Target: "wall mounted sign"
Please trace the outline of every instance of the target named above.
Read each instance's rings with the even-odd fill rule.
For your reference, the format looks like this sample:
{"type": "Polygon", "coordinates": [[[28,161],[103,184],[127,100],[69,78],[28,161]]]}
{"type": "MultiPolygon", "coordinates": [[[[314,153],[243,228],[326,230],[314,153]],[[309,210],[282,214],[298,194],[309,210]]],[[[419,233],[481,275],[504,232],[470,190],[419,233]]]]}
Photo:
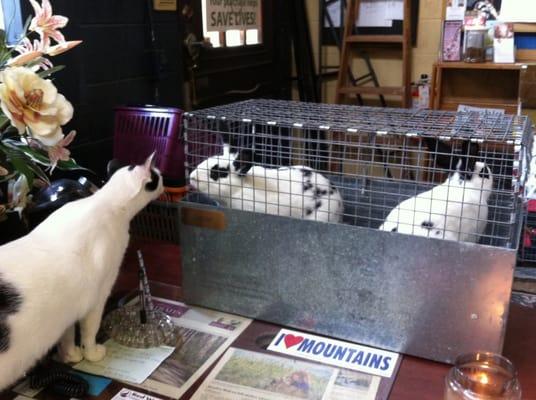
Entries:
{"type": "Polygon", "coordinates": [[[248,29],[259,29],[261,25],[261,0],[206,0],[206,11],[205,15],[206,21],[207,31],[225,31],[233,29],[245,30],[248,29]]]}
{"type": "Polygon", "coordinates": [[[177,9],[177,0],[153,0],[153,5],[155,10],[160,11],[176,11],[177,9]]]}

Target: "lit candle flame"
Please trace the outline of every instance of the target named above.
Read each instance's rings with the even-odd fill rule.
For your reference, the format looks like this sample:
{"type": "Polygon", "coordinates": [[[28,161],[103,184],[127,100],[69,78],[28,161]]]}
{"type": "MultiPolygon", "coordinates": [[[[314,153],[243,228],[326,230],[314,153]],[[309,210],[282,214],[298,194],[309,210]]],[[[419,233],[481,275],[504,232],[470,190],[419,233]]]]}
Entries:
{"type": "Polygon", "coordinates": [[[476,374],[476,380],[483,384],[488,384],[489,382],[489,378],[487,374],[483,372],[476,374]]]}

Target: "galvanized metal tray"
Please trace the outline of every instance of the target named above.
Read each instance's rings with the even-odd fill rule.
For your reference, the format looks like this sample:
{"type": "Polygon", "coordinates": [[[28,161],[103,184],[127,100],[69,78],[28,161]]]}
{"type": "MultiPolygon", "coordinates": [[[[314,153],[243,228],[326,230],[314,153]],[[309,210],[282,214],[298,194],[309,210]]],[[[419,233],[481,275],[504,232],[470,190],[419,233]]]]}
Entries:
{"type": "Polygon", "coordinates": [[[181,220],[180,233],[183,256],[183,285],[185,300],[190,303],[364,344],[451,364],[459,353],[478,350],[501,352],[503,342],[516,255],[515,249],[403,235],[350,225],[323,223],[184,202],[179,204],[181,220]]]}

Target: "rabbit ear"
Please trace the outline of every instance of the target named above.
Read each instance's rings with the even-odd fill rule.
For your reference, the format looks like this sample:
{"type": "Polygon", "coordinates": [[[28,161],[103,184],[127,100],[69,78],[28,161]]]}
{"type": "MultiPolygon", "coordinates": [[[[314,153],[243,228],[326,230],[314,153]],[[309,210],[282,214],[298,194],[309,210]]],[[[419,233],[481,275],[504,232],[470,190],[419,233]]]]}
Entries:
{"type": "Polygon", "coordinates": [[[469,140],[465,140],[462,145],[460,156],[460,160],[458,163],[457,169],[463,178],[468,178],[472,177],[480,150],[478,143],[474,143],[469,140]]]}
{"type": "Polygon", "coordinates": [[[253,159],[254,157],[253,150],[249,149],[245,149],[239,152],[239,153],[233,162],[233,166],[238,175],[242,176],[246,175],[253,165],[253,159]]]}
{"type": "Polygon", "coordinates": [[[435,168],[440,168],[448,171],[452,171],[456,165],[453,162],[453,150],[451,146],[442,141],[435,138],[427,137],[422,137],[423,141],[430,152],[433,154],[435,162],[435,168]]]}

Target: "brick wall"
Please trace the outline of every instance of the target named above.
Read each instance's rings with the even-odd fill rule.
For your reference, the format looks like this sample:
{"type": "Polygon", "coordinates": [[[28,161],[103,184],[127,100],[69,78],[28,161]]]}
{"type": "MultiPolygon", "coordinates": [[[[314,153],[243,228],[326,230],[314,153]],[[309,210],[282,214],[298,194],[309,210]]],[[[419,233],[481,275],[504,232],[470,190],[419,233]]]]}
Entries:
{"type": "MultiPolygon", "coordinates": [[[[76,114],[66,130],[77,129],[78,135],[72,147],[72,154],[79,163],[93,169],[102,176],[107,162],[112,155],[113,109],[116,105],[148,103],[182,107],[182,69],[180,52],[181,36],[178,12],[153,12],[159,58],[162,62],[161,73],[157,73],[153,57],[155,53],[150,40],[147,5],[147,0],[52,0],[54,13],[70,17],[69,25],[63,32],[68,40],[81,39],[84,43],[72,51],[52,59],[57,64],[64,64],[67,68],[57,73],[55,82],[61,92],[73,103],[76,114]],[[155,97],[155,87],[159,89],[160,98],[158,102],[155,97]]],[[[27,0],[21,0],[24,15],[29,15],[31,9],[27,0]]]]}

